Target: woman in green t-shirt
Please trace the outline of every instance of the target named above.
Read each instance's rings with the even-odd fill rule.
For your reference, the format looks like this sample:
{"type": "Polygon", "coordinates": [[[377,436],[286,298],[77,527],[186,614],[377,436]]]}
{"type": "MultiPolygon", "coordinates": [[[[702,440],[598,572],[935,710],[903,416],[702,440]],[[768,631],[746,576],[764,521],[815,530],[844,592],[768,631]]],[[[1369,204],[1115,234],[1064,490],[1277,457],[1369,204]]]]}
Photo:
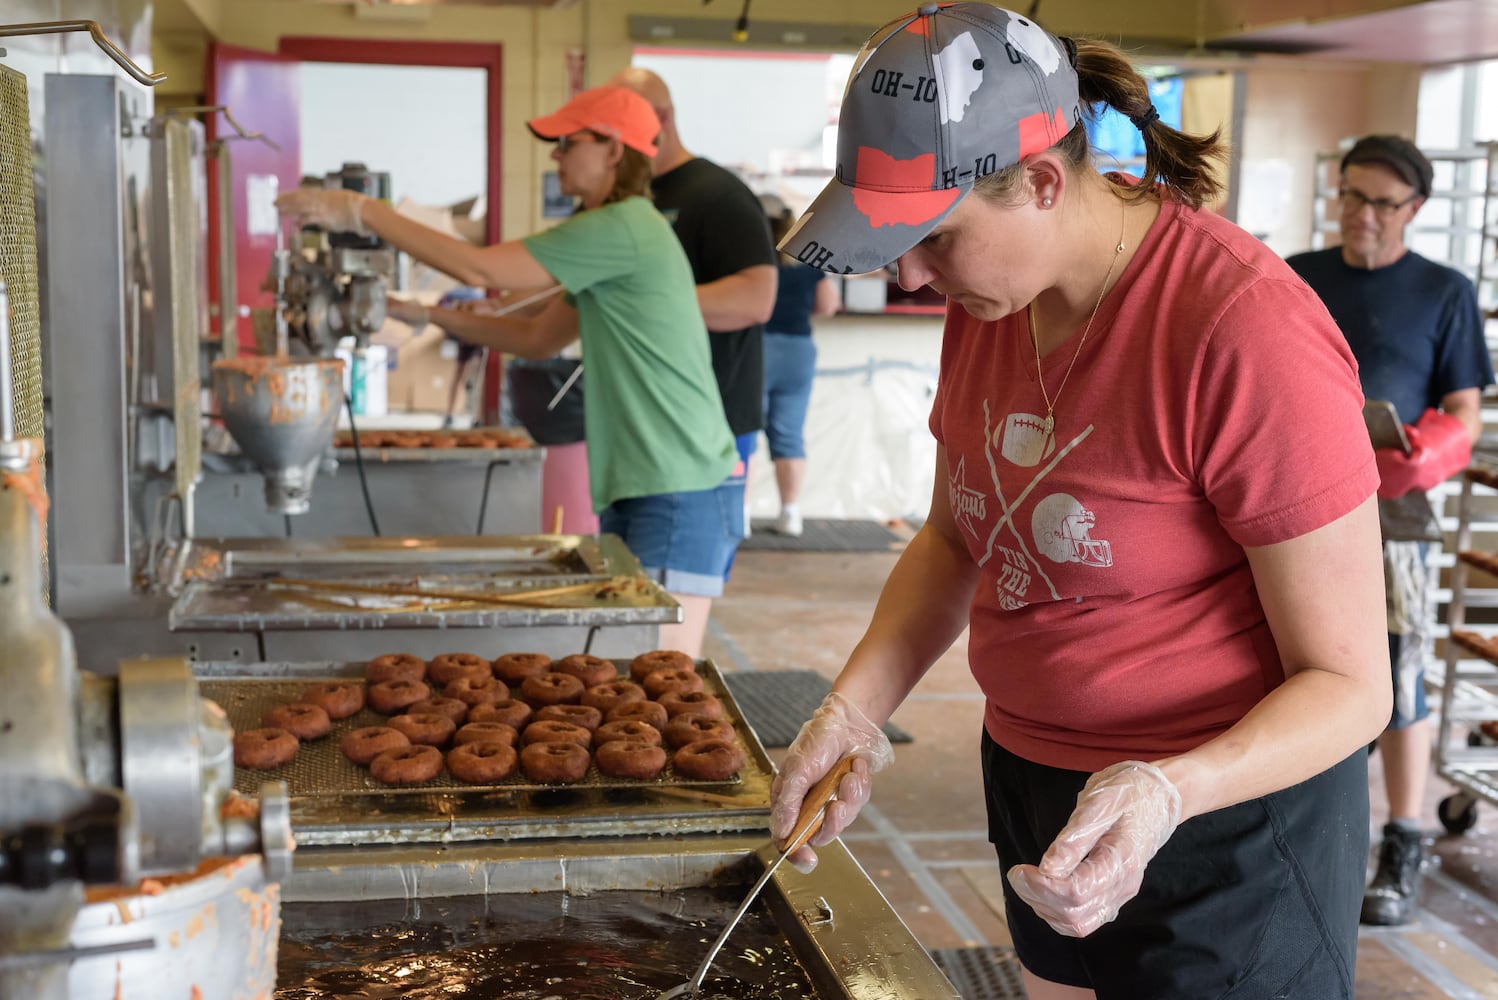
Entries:
{"type": "Polygon", "coordinates": [[[743,484],[727,480],[738,460],[712,371],[709,345],[690,266],[669,225],[648,200],[651,160],[660,123],[647,101],[625,88],[602,87],[582,92],[555,113],[527,123],[537,137],[556,143],[552,153],[563,192],[579,199],[579,211],[557,227],[493,246],[476,247],[403,217],[383,202],[345,190],[297,190],[277,199],[279,211],[306,224],[378,237],[463,283],[524,294],[560,285],[566,292],[531,314],[497,316],[392,303],[392,316],[419,322],[430,320],[461,339],[526,358],[548,358],[581,337],[588,370],[585,417],[591,497],[603,531],[620,535],[645,567],[684,607],[684,623],[662,629],[662,645],[698,656],[712,599],[721,593],[724,572],[742,536],[743,484]]]}

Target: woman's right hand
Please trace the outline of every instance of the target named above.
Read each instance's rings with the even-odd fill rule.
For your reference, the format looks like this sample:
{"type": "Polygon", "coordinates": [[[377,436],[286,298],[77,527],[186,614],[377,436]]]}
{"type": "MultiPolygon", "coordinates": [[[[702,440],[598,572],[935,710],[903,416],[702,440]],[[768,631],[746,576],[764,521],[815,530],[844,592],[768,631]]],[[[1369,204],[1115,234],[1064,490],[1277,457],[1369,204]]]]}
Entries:
{"type": "Polygon", "coordinates": [[[811,847],[828,844],[850,824],[871,794],[872,774],[893,762],[893,750],[882,729],[866,717],[851,700],[835,691],[828,694],[809,721],[805,723],[791,745],[771,788],[771,835],[778,845],[791,839],[802,803],[811,787],[845,757],[854,757],[853,767],[838,785],[837,798],[828,805],[821,830],[804,846],[786,859],[803,874],[814,869],[817,858],[811,847]]]}
{"type": "Polygon", "coordinates": [[[418,302],[387,295],[386,308],[387,316],[409,325],[417,332],[421,331],[430,321],[430,313],[427,307],[418,302]]]}

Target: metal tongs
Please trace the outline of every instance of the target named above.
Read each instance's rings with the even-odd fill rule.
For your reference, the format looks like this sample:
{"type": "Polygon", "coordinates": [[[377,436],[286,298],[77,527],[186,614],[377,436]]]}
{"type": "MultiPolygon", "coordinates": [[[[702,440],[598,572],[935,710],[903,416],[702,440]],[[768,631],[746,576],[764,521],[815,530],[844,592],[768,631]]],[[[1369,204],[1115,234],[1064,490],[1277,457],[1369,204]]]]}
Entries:
{"type": "Polygon", "coordinates": [[[851,769],[855,757],[845,757],[811,788],[804,800],[791,837],[774,862],[768,866],[711,946],[705,958],[691,979],[658,995],[657,1000],[676,1000],[698,994],[711,964],[732,932],[780,865],[792,853],[804,845],[821,829],[827,807],[836,797],[836,791],[842,779],[851,769]]]}

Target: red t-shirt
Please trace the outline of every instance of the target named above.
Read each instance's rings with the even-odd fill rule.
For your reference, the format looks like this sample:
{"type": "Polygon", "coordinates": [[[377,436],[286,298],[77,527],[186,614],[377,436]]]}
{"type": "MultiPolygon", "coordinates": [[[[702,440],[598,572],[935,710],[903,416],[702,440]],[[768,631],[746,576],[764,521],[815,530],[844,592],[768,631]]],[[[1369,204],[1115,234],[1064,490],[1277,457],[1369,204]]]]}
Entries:
{"type": "Polygon", "coordinates": [[[1259,602],[1244,550],[1301,536],[1349,512],[1374,492],[1378,477],[1362,416],[1356,365],[1343,337],[1314,293],[1275,255],[1242,230],[1217,216],[1167,203],[1099,312],[1062,393],[1056,396],[1081,330],[1043,359],[1046,386],[1056,401],[1054,435],[1048,446],[1040,433],[1046,411],[1024,312],[986,324],[949,305],[931,430],[946,452],[950,508],[981,577],[970,610],[969,666],[987,698],[986,729],[999,744],[1024,758],[1047,765],[1091,772],[1126,758],[1154,759],[1193,748],[1226,730],[1283,680],[1283,670],[1259,602]]]}

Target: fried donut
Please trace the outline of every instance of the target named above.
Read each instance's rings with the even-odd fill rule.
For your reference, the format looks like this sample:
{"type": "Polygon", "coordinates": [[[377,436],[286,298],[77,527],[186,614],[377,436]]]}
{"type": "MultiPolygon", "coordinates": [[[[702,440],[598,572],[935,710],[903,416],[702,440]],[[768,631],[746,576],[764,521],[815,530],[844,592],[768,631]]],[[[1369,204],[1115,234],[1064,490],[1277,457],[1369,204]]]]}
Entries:
{"type": "Polygon", "coordinates": [[[453,778],[464,783],[483,785],[492,784],[508,778],[515,773],[519,755],[511,745],[495,741],[478,741],[459,745],[447,753],[446,766],[453,778]]]}
{"type": "Polygon", "coordinates": [[[630,663],[630,672],[632,679],[639,682],[653,672],[663,669],[695,669],[695,661],[683,652],[671,650],[657,650],[636,656],[630,663]]]}
{"type": "Polygon", "coordinates": [[[553,662],[552,671],[572,675],[582,680],[585,688],[607,683],[619,679],[618,669],[612,661],[598,657],[582,654],[574,654],[553,662]]]}
{"type": "Polygon", "coordinates": [[[441,773],[444,759],[442,753],[433,746],[415,745],[382,751],[370,763],[370,773],[376,780],[389,785],[413,785],[425,783],[441,773]]]}
{"type": "Polygon", "coordinates": [[[369,707],[381,714],[390,715],[398,713],[415,703],[430,697],[431,693],[430,688],[424,682],[418,681],[399,680],[379,683],[369,686],[367,694],[369,707]]]}
{"type": "Polygon", "coordinates": [[[521,686],[521,694],[532,706],[541,706],[557,704],[575,704],[579,702],[584,691],[583,682],[575,676],[559,673],[549,672],[544,674],[526,678],[521,686]]]}
{"type": "Polygon", "coordinates": [[[671,761],[676,771],[686,777],[701,780],[727,780],[744,766],[745,758],[743,751],[734,743],[715,739],[706,739],[690,743],[677,749],[671,761]]]}
{"type": "Polygon", "coordinates": [[[576,745],[587,751],[592,745],[592,733],[586,728],[558,720],[542,720],[530,723],[522,733],[522,742],[527,745],[534,743],[549,742],[564,742],[576,745]]]}
{"type": "Polygon", "coordinates": [[[518,686],[528,677],[550,672],[552,660],[548,656],[538,653],[509,653],[496,658],[492,664],[492,671],[497,678],[512,686],[518,686]]]}
{"type": "Polygon", "coordinates": [[[234,762],[236,766],[260,770],[274,769],[288,763],[295,757],[299,744],[298,739],[288,731],[278,728],[262,728],[234,734],[234,762]]]}
{"type": "Polygon", "coordinates": [[[708,740],[733,741],[735,735],[733,726],[726,721],[688,713],[674,717],[666,725],[662,732],[666,743],[675,749],[697,741],[708,740]]]}
{"type": "Polygon", "coordinates": [[[427,712],[423,713],[396,715],[388,719],[388,727],[403,733],[413,745],[440,746],[446,744],[453,736],[457,727],[451,718],[445,715],[427,712]]]}
{"type": "Polygon", "coordinates": [[[645,691],[639,685],[629,681],[620,679],[590,687],[583,694],[581,704],[596,708],[606,713],[619,706],[627,703],[646,700],[645,691]]]}
{"type": "Polygon", "coordinates": [[[595,708],[579,705],[552,705],[539,708],[534,715],[534,721],[560,721],[587,729],[590,733],[599,728],[603,720],[601,711],[595,708]]]}
{"type": "Polygon", "coordinates": [[[262,716],[262,726],[283,729],[289,732],[299,740],[306,741],[316,739],[330,732],[332,724],[327,712],[317,704],[292,703],[274,706],[262,716]]]}
{"type": "Polygon", "coordinates": [[[471,653],[451,653],[437,656],[428,663],[428,675],[434,683],[444,686],[463,677],[479,677],[492,676],[490,661],[471,653]]]}
{"type": "Polygon", "coordinates": [[[426,446],[436,449],[450,449],[457,446],[458,440],[457,435],[448,433],[432,434],[426,446]]]}
{"type": "Polygon", "coordinates": [[[393,653],[376,657],[368,662],[365,673],[368,682],[374,684],[397,680],[423,681],[428,667],[424,659],[408,653],[393,653]]]}
{"type": "Polygon", "coordinates": [[[411,704],[405,709],[406,714],[436,714],[444,716],[451,720],[455,726],[462,725],[467,719],[469,705],[455,698],[433,696],[411,704]]]}
{"type": "Polygon", "coordinates": [[[443,693],[446,697],[458,700],[471,707],[482,704],[491,704],[510,699],[507,685],[490,675],[479,677],[462,677],[445,686],[443,693]]]}
{"type": "Polygon", "coordinates": [[[605,713],[605,722],[628,721],[639,721],[659,730],[664,728],[669,718],[665,709],[657,702],[648,700],[627,703],[605,713]]]}
{"type": "Polygon", "coordinates": [[[410,746],[410,741],[405,734],[396,729],[386,726],[370,726],[353,730],[346,734],[340,742],[340,749],[346,758],[357,765],[368,766],[373,759],[384,751],[410,746]]]}
{"type": "Polygon", "coordinates": [[[642,684],[651,698],[659,699],[664,694],[671,691],[696,691],[704,689],[704,681],[693,669],[662,669],[647,675],[642,684]]]}
{"type": "Polygon", "coordinates": [[[421,448],[425,442],[425,437],[419,433],[411,432],[393,432],[386,435],[383,446],[390,448],[421,448]]]}
{"type": "Polygon", "coordinates": [[[568,783],[580,780],[586,775],[591,761],[588,751],[573,743],[561,742],[539,742],[524,747],[520,753],[520,767],[529,779],[543,783],[568,783]]]}
{"type": "Polygon", "coordinates": [[[649,745],[661,745],[662,735],[659,730],[643,722],[635,720],[622,720],[605,723],[594,732],[594,745],[599,748],[608,743],[618,740],[627,740],[645,743],[649,745]]]}
{"type": "Polygon", "coordinates": [[[659,746],[633,740],[623,739],[610,742],[596,749],[595,758],[600,772],[611,777],[635,779],[654,779],[664,767],[667,759],[666,751],[659,746]]]}
{"type": "Polygon", "coordinates": [[[512,747],[518,742],[519,734],[515,728],[504,723],[491,721],[489,722],[470,722],[456,730],[452,740],[455,746],[476,742],[498,742],[512,747]]]}
{"type": "Polygon", "coordinates": [[[468,722],[500,722],[520,730],[532,719],[533,711],[530,706],[521,701],[512,698],[492,705],[478,705],[469,710],[468,722]]]}
{"type": "Polygon", "coordinates": [[[324,709],[331,720],[340,720],[356,714],[365,706],[365,695],[362,686],[355,683],[341,682],[326,682],[311,685],[304,690],[300,700],[304,703],[316,705],[324,709]]]}
{"type": "Polygon", "coordinates": [[[688,691],[675,690],[666,692],[659,697],[658,701],[671,717],[689,713],[715,719],[724,718],[725,714],[721,701],[715,696],[704,691],[688,691]]]}

